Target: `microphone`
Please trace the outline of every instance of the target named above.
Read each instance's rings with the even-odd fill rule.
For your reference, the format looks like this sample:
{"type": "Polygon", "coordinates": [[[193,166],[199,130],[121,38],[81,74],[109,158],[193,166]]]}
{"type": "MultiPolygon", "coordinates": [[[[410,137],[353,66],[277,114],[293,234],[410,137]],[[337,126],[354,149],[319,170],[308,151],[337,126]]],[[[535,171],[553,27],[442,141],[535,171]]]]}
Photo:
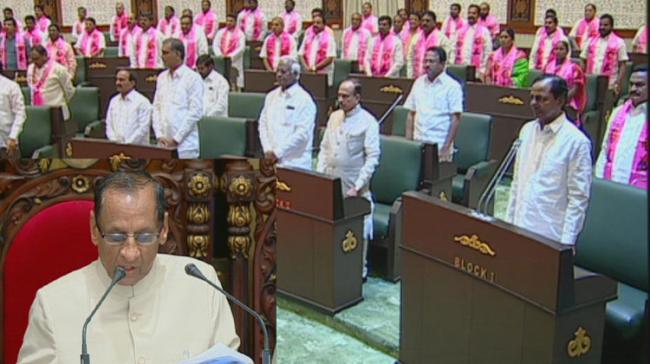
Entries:
{"type": "Polygon", "coordinates": [[[87,348],[86,333],[87,335],[87,328],[91,320],[96,312],[102,304],[105,299],[109,293],[117,283],[126,277],[126,271],[121,267],[117,267],[113,277],[111,283],[83,325],[82,334],[82,352],[80,357],[81,361],[81,364],[90,364],[90,359],[87,348]]]}
{"type": "Polygon", "coordinates": [[[264,338],[264,345],[262,357],[262,364],[271,364],[271,352],[269,346],[269,339],[267,330],[264,321],[260,315],[226,291],[205,277],[201,271],[192,263],[188,263],[185,267],[185,273],[207,283],[224,295],[232,302],[236,304],[252,316],[257,319],[263,332],[264,338]]]}
{"type": "Polygon", "coordinates": [[[397,107],[400,101],[404,98],[404,94],[399,94],[398,96],[388,109],[382,116],[379,120],[378,123],[380,126],[386,120],[388,115],[397,107]]]}

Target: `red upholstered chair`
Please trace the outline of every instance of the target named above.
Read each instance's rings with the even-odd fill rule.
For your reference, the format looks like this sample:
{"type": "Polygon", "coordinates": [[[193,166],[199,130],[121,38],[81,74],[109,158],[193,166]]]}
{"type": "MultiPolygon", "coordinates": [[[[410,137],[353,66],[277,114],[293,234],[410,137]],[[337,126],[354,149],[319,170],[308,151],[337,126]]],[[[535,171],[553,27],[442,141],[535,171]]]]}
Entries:
{"type": "MultiPolygon", "coordinates": [[[[4,265],[3,288],[4,295],[2,336],[4,351],[4,363],[16,363],[17,357],[28,322],[29,311],[36,292],[39,288],[58,278],[91,262],[97,258],[97,250],[90,239],[89,214],[95,203],[90,200],[74,200],[57,203],[41,210],[25,223],[12,241],[8,242],[8,249],[5,256],[5,261],[0,263],[4,265]]],[[[78,333],[81,335],[81,326],[78,333]]]]}

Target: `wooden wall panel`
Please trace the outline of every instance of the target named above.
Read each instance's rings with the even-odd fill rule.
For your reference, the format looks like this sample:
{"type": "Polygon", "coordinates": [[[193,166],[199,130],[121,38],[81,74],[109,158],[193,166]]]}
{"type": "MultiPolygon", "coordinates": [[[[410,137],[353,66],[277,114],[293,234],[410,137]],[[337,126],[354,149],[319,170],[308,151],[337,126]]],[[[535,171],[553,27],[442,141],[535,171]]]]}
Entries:
{"type": "Polygon", "coordinates": [[[157,4],[157,0],[131,0],[131,9],[133,9],[133,12],[137,14],[150,13],[154,14],[154,19],[158,19],[157,4]]]}
{"type": "Polygon", "coordinates": [[[62,20],[62,16],[60,0],[34,0],[34,5],[40,5],[44,6],[45,13],[49,15],[53,23],[57,24],[61,24],[62,20]]]}
{"type": "Polygon", "coordinates": [[[429,9],[429,1],[427,0],[405,0],[405,7],[409,13],[416,12],[421,12],[429,9]]]}
{"type": "Polygon", "coordinates": [[[322,5],[328,25],[334,29],[341,29],[342,25],[344,22],[344,15],[343,0],[323,0],[322,5]]]}

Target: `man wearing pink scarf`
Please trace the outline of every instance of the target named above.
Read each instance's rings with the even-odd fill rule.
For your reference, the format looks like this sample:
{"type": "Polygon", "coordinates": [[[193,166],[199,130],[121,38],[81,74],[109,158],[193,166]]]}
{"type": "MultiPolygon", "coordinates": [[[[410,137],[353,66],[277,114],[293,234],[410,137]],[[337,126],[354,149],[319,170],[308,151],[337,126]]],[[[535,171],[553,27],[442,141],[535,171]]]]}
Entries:
{"type": "Polygon", "coordinates": [[[135,62],[136,68],[157,69],[163,66],[162,57],[162,50],[163,36],[156,28],[152,26],[153,22],[153,14],[144,14],[140,16],[140,26],[142,27],[142,31],[135,40],[135,62]]]}
{"type": "Polygon", "coordinates": [[[49,40],[46,47],[47,49],[49,58],[64,66],[72,77],[75,76],[77,64],[75,55],[71,45],[66,42],[60,34],[60,27],[56,24],[51,24],[49,28],[49,40]]]}
{"type": "Polygon", "coordinates": [[[219,27],[217,20],[217,16],[215,12],[211,9],[211,2],[208,0],[203,0],[201,3],[202,10],[200,14],[198,14],[195,20],[195,24],[203,28],[203,30],[207,38],[209,43],[212,43],[215,37],[219,27]]]}
{"type": "MultiPolygon", "coordinates": [[[[12,8],[6,7],[3,10],[3,14],[4,18],[3,21],[11,18],[15,19],[16,23],[16,27],[17,31],[22,32],[23,28],[23,24],[21,22],[14,14],[14,12],[12,8]]],[[[2,32],[1,30],[0,33],[2,32]]]]}
{"type": "Polygon", "coordinates": [[[96,29],[96,22],[94,18],[88,17],[85,22],[86,28],[79,41],[75,44],[78,54],[82,55],[85,57],[103,57],[103,54],[106,47],[103,33],[96,29]]]}
{"type": "Polygon", "coordinates": [[[128,24],[126,28],[122,30],[119,36],[120,41],[118,47],[118,57],[128,57],[130,60],[130,64],[131,68],[135,68],[137,65],[135,51],[135,41],[139,36],[142,32],[142,28],[137,24],[137,19],[134,13],[129,14],[128,20],[128,24]]]}
{"type": "Polygon", "coordinates": [[[26,41],[30,48],[35,46],[39,44],[43,45],[46,44],[45,39],[45,34],[40,31],[36,25],[35,19],[32,15],[25,16],[25,28],[23,32],[23,35],[26,41]]]}
{"type": "Polygon", "coordinates": [[[391,32],[391,18],[388,16],[383,16],[379,18],[379,33],[371,41],[365,61],[366,63],[364,68],[367,76],[396,78],[400,76],[400,71],[404,64],[404,59],[402,43],[399,37],[391,32]]]}
{"type": "Polygon", "coordinates": [[[167,5],[169,6],[165,6],[164,11],[165,15],[163,19],[159,20],[157,27],[157,30],[162,34],[164,39],[171,38],[179,38],[181,30],[181,26],[179,18],[175,14],[175,9],[171,6],[167,5]]]}
{"type": "Polygon", "coordinates": [[[633,40],[633,52],[638,53],[642,53],[647,54],[647,44],[648,30],[646,25],[642,25],[637,32],[633,40]]]}
{"type": "Polygon", "coordinates": [[[560,41],[567,40],[562,29],[558,27],[558,20],[556,16],[552,15],[548,15],[545,19],[545,25],[537,33],[530,52],[530,57],[529,68],[543,71],[546,64],[554,59],[554,55],[553,50],[560,41]]]}
{"type": "Polygon", "coordinates": [[[185,48],[185,62],[186,66],[192,69],[196,68],[198,58],[202,55],[209,54],[209,50],[206,36],[198,27],[193,24],[193,19],[189,16],[182,16],[180,23],[181,31],[179,37],[185,48]]]}
{"type": "Polygon", "coordinates": [[[229,14],[226,18],[226,26],[218,31],[212,45],[215,56],[220,56],[231,59],[232,67],[238,71],[237,84],[238,88],[243,88],[244,84],[244,71],[243,56],[245,49],[245,35],[241,29],[241,28],[237,26],[235,15],[229,14]]]}
{"type": "Polygon", "coordinates": [[[450,16],[445,19],[442,24],[441,30],[446,37],[450,39],[455,39],[457,35],[457,32],[466,26],[466,22],[460,15],[462,9],[460,3],[454,3],[450,5],[450,16]]]}
{"type": "Polygon", "coordinates": [[[73,37],[73,42],[77,42],[85,30],[85,20],[87,16],[87,11],[85,7],[77,7],[77,13],[78,17],[73,24],[71,31],[72,39],[73,37]]]}
{"type": "Polygon", "coordinates": [[[608,126],[595,167],[595,176],[644,189],[648,189],[648,165],[649,161],[648,150],[648,137],[647,106],[648,96],[647,81],[648,75],[647,64],[634,69],[630,78],[630,99],[622,105],[614,109],[609,119],[608,126]]]}
{"type": "Polygon", "coordinates": [[[27,72],[27,82],[30,89],[32,105],[37,106],[52,106],[61,107],[64,120],[69,120],[70,114],[68,107],[69,102],[75,93],[75,89],[71,81],[72,77],[64,67],[48,57],[47,50],[42,45],[38,45],[31,49],[30,55],[32,62],[29,66],[27,72]]]}
{"type": "Polygon", "coordinates": [[[284,25],[284,31],[288,33],[292,36],[297,40],[302,32],[303,22],[302,16],[295,10],[295,0],[285,0],[285,12],[281,15],[283,19],[284,25]]]}
{"type": "Polygon", "coordinates": [[[576,22],[576,23],[568,35],[574,39],[579,51],[583,46],[583,45],[589,38],[598,36],[599,20],[596,16],[596,5],[589,3],[584,7],[584,18],[576,22]]]}
{"type": "Polygon", "coordinates": [[[128,26],[128,15],[125,11],[124,3],[120,1],[116,3],[116,15],[112,17],[110,25],[109,36],[112,42],[119,42],[119,36],[122,30],[128,26]]]}
{"type": "Polygon", "coordinates": [[[619,95],[625,78],[625,64],[628,59],[625,43],[622,39],[612,32],[614,25],[614,21],[612,15],[605,14],[600,17],[599,32],[599,36],[592,38],[586,43],[581,52],[580,57],[586,65],[586,74],[601,74],[609,77],[609,87],[614,91],[615,95],[619,95]]]}
{"type": "Polygon", "coordinates": [[[44,10],[44,7],[41,5],[35,5],[34,8],[35,19],[36,21],[36,25],[38,29],[42,34],[46,34],[48,32],[48,28],[51,23],[50,19],[47,15],[44,10]]]}
{"type": "Polygon", "coordinates": [[[478,19],[479,24],[480,24],[488,29],[490,33],[492,38],[494,39],[498,37],[500,32],[500,27],[499,22],[496,16],[490,14],[490,5],[486,2],[480,3],[480,15],[478,19]]]}
{"type": "Polygon", "coordinates": [[[453,43],[441,32],[436,27],[437,18],[435,13],[431,11],[424,11],[421,19],[421,29],[411,41],[411,46],[407,60],[407,77],[412,78],[417,78],[426,73],[424,66],[424,59],[428,49],[434,47],[441,47],[445,49],[446,54],[450,54],[449,63],[453,63],[455,56],[455,49],[453,43]]]}
{"type": "Polygon", "coordinates": [[[265,16],[261,9],[259,8],[257,0],[247,0],[247,7],[241,10],[238,16],[237,22],[246,36],[246,41],[261,41],[264,39],[266,23],[265,16]]]}
{"type": "Polygon", "coordinates": [[[332,34],[326,27],[324,18],[319,14],[313,15],[313,25],[306,33],[298,53],[303,69],[312,73],[322,73],[327,74],[330,87],[333,83],[334,65],[334,59],[336,56],[336,43],[332,34]]]}
{"type": "Polygon", "coordinates": [[[362,27],[370,32],[374,37],[378,32],[378,18],[372,14],[372,4],[366,1],[362,6],[362,15],[363,13],[362,27]]]}
{"type": "Polygon", "coordinates": [[[351,16],[351,25],[344,30],[342,39],[343,45],[342,60],[358,61],[359,71],[364,72],[365,59],[368,48],[368,44],[372,37],[373,36],[370,31],[362,27],[362,16],[358,13],[353,13],[351,16]]]}
{"type": "Polygon", "coordinates": [[[492,47],[492,41],[490,31],[478,22],[480,8],[476,5],[470,5],[468,8],[467,23],[468,25],[458,32],[456,44],[456,51],[455,64],[474,65],[476,69],[476,77],[483,78],[487,68],[487,63],[492,47]]]}
{"type": "Polygon", "coordinates": [[[265,39],[260,52],[260,56],[262,59],[266,70],[274,72],[276,71],[281,57],[288,56],[295,59],[297,55],[297,48],[296,41],[288,32],[284,31],[285,28],[282,17],[277,17],[272,20],[271,25],[272,33],[265,39]]]}
{"type": "Polygon", "coordinates": [[[11,69],[26,70],[28,66],[28,45],[22,33],[17,30],[17,24],[14,18],[10,18],[5,20],[4,21],[4,32],[0,32],[0,61],[3,65],[4,69],[11,69]],[[14,49],[13,53],[8,50],[13,47],[14,49]]]}

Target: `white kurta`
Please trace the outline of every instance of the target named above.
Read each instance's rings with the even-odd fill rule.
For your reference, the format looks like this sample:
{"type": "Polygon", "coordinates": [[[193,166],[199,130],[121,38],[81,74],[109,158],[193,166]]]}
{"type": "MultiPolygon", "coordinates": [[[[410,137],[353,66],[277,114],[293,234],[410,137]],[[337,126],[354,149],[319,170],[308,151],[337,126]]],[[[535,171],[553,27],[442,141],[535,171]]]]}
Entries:
{"type": "MultiPolygon", "coordinates": [[[[71,81],[71,76],[65,67],[55,62],[52,72],[45,82],[43,89],[43,97],[45,105],[61,107],[64,120],[69,120],[70,114],[68,104],[74,95],[75,89],[71,81]]],[[[33,93],[33,87],[32,82],[34,74],[37,80],[40,80],[47,67],[47,64],[40,68],[36,68],[34,62],[28,66],[27,77],[28,85],[33,93]]]]}
{"type": "MultiPolygon", "coordinates": [[[[337,55],[336,42],[332,33],[326,28],[314,37],[312,41],[313,45],[309,54],[306,54],[305,49],[306,41],[307,37],[304,38],[298,52],[298,56],[304,56],[310,65],[316,65],[317,55],[319,50],[325,42],[325,37],[329,36],[329,41],[327,45],[326,56],[329,57],[336,58],[337,55]]],[[[328,85],[333,86],[334,66],[334,60],[331,64],[319,71],[319,73],[326,73],[328,77],[328,85]]]]}
{"type": "MultiPolygon", "coordinates": [[[[602,36],[591,38],[585,44],[580,54],[580,58],[586,60],[588,64],[593,63],[595,64],[594,69],[596,74],[601,74],[605,60],[605,56],[608,46],[610,37],[616,37],[615,42],[617,42],[619,47],[618,49],[616,62],[613,66],[612,76],[609,79],[609,87],[612,88],[618,77],[619,67],[619,62],[629,61],[625,43],[621,38],[617,37],[614,33],[610,33],[606,38],[600,37],[602,36]],[[588,59],[589,55],[589,49],[593,42],[597,42],[596,47],[596,55],[593,59],[588,59]]],[[[589,67],[587,66],[586,74],[588,71],[589,67]]]]}
{"type": "Polygon", "coordinates": [[[199,158],[198,122],[203,116],[204,107],[203,103],[204,91],[203,81],[198,73],[194,72],[183,64],[172,75],[169,70],[165,70],[158,76],[153,106],[153,127],[157,140],[162,137],[171,138],[178,143],[178,153],[180,159],[194,159],[199,158]]]}
{"type": "MultiPolygon", "coordinates": [[[[540,71],[544,69],[546,65],[549,61],[549,59],[554,50],[553,44],[555,35],[555,33],[548,35],[543,41],[541,38],[541,34],[546,33],[545,27],[541,27],[536,33],[534,40],[533,45],[530,52],[530,56],[529,69],[535,69],[536,65],[538,61],[538,51],[541,46],[542,48],[541,62],[542,66],[540,71]]],[[[560,33],[563,40],[568,41],[562,29],[558,27],[555,31],[560,33]]]]}
{"type": "Polygon", "coordinates": [[[215,56],[231,57],[231,64],[233,68],[237,69],[238,73],[237,84],[240,88],[244,88],[244,64],[243,60],[246,44],[245,34],[237,27],[231,31],[227,28],[223,28],[218,31],[213,42],[213,49],[215,56]],[[229,44],[234,32],[237,32],[239,37],[238,45],[234,51],[229,54],[225,54],[225,49],[221,50],[222,39],[226,37],[224,44],[229,44]]]}
{"type": "Polygon", "coordinates": [[[364,59],[360,57],[359,53],[362,51],[361,39],[365,39],[365,48],[363,51],[367,52],[373,35],[370,31],[361,27],[355,30],[350,27],[345,29],[341,39],[341,43],[343,47],[341,58],[352,61],[358,61],[360,67],[364,65],[364,59]],[[350,37],[350,41],[347,45],[345,41],[346,37],[350,37]]]}
{"type": "Polygon", "coordinates": [[[563,244],[573,245],[582,229],[588,205],[592,178],[591,145],[586,136],[562,114],[542,130],[537,120],[529,122],[522,127],[518,137],[522,143],[516,158],[507,216],[506,221],[563,244]]]}
{"type": "MultiPolygon", "coordinates": [[[[196,264],[208,279],[219,285],[215,270],[207,264],[191,258],[159,254],[150,272],[139,282],[133,286],[115,286],[99,309],[88,327],[87,335],[88,349],[92,363],[98,364],[133,363],[175,363],[201,353],[217,343],[221,343],[234,349],[240,344],[235,332],[233,316],[225,296],[211,288],[207,284],[185,274],[184,267],[189,262],[196,264]]],[[[68,363],[78,362],[81,349],[81,330],[85,320],[109,285],[111,280],[102,264],[98,260],[83,268],[73,272],[49,284],[38,291],[30,312],[29,324],[19,356],[18,363],[23,364],[68,363]]]]}
{"type": "Polygon", "coordinates": [[[151,38],[156,38],[157,47],[156,64],[156,68],[163,68],[162,55],[162,48],[164,37],[162,34],[155,29],[153,31],[147,30],[148,31],[143,31],[139,34],[137,36],[134,41],[134,46],[135,62],[136,68],[148,68],[147,65],[148,61],[147,56],[148,51],[147,44],[150,42],[151,38]],[[138,42],[143,42],[140,44],[144,45],[138,51],[137,46],[138,42]]]}
{"type": "Polygon", "coordinates": [[[296,83],[283,92],[279,86],[267,94],[259,120],[259,135],[264,152],[273,152],[279,160],[279,166],[286,167],[295,167],[312,170],[312,153],[313,137],[316,114],[316,106],[309,93],[296,83]]]}
{"type": "Polygon", "coordinates": [[[120,42],[125,41],[126,43],[126,50],[124,50],[120,43],[118,47],[118,57],[128,57],[130,61],[131,68],[137,68],[137,64],[135,46],[135,41],[139,36],[142,30],[139,26],[136,26],[132,29],[126,28],[121,31],[120,36],[120,42]],[[123,38],[126,37],[126,40],[123,38]]]}
{"type": "MultiPolygon", "coordinates": [[[[383,77],[396,78],[400,77],[401,70],[404,65],[404,60],[405,58],[402,43],[398,36],[389,34],[385,37],[394,37],[394,45],[395,43],[394,51],[391,62],[391,66],[386,75],[373,75],[376,77],[383,77]]],[[[377,46],[380,63],[383,57],[389,50],[386,41],[382,41],[381,36],[377,35],[370,40],[364,63],[365,63],[364,69],[367,76],[373,76],[372,71],[373,55],[377,46]]]]}
{"type": "Polygon", "coordinates": [[[24,98],[19,85],[15,82],[0,74],[0,148],[5,147],[8,139],[13,139],[18,140],[19,135],[22,130],[26,118],[24,98]]]}
{"type": "MultiPolygon", "coordinates": [[[[456,51],[463,55],[464,63],[462,64],[472,64],[472,57],[474,46],[474,39],[477,37],[483,37],[483,47],[480,59],[480,64],[475,64],[477,76],[481,77],[485,74],[487,67],[487,62],[492,49],[492,40],[490,32],[486,27],[478,27],[476,23],[474,26],[467,25],[467,30],[465,33],[461,32],[457,32],[457,37],[464,35],[464,39],[461,40],[462,48],[456,51]],[[477,33],[477,29],[482,29],[477,33]]],[[[457,56],[454,61],[456,64],[460,63],[457,56]]],[[[456,47],[458,47],[458,43],[456,43],[456,47]]]]}
{"type": "MultiPolygon", "coordinates": [[[[266,58],[273,70],[276,70],[279,63],[281,57],[282,41],[282,36],[279,37],[272,33],[265,38],[260,53],[260,58],[266,58]],[[274,57],[269,57],[269,48],[268,44],[271,39],[275,39],[275,48],[273,53],[274,57]]],[[[297,60],[297,42],[293,36],[289,36],[290,41],[289,52],[287,56],[297,60]]]]}
{"type": "MultiPolygon", "coordinates": [[[[633,109],[625,121],[623,131],[618,142],[612,165],[611,180],[617,182],[627,184],[630,182],[630,177],[634,165],[634,161],[644,125],[647,121],[647,102],[643,102],[633,109]]],[[[606,165],[610,139],[611,127],[618,114],[623,109],[624,104],[614,109],[610,116],[606,133],[603,139],[600,151],[595,167],[594,173],[596,177],[603,178],[606,165]]]]}
{"type": "Polygon", "coordinates": [[[215,71],[213,71],[203,80],[204,84],[204,116],[209,117],[228,117],[228,100],[230,89],[228,81],[221,75],[215,71]]]}
{"type": "Polygon", "coordinates": [[[83,21],[76,20],[73,24],[71,32],[71,37],[72,35],[73,42],[77,42],[80,38],[83,33],[85,33],[85,20],[83,21]]]}
{"type": "MultiPolygon", "coordinates": [[[[77,43],[75,43],[75,47],[79,52],[81,54],[85,57],[93,57],[92,52],[94,36],[95,32],[93,34],[89,34],[85,30],[81,35],[77,43]],[[90,38],[86,43],[86,47],[82,49],[84,42],[86,42],[86,38],[90,38]]],[[[100,36],[97,37],[98,41],[97,48],[101,50],[99,54],[103,56],[103,53],[106,48],[105,37],[100,33],[100,36]]],[[[97,29],[96,32],[99,32],[97,29]]]]}
{"type": "Polygon", "coordinates": [[[144,96],[134,89],[124,97],[120,94],[115,95],[110,101],[106,118],[106,135],[109,140],[120,143],[129,144],[150,145],[150,134],[152,107],[150,101],[144,96]]]}

